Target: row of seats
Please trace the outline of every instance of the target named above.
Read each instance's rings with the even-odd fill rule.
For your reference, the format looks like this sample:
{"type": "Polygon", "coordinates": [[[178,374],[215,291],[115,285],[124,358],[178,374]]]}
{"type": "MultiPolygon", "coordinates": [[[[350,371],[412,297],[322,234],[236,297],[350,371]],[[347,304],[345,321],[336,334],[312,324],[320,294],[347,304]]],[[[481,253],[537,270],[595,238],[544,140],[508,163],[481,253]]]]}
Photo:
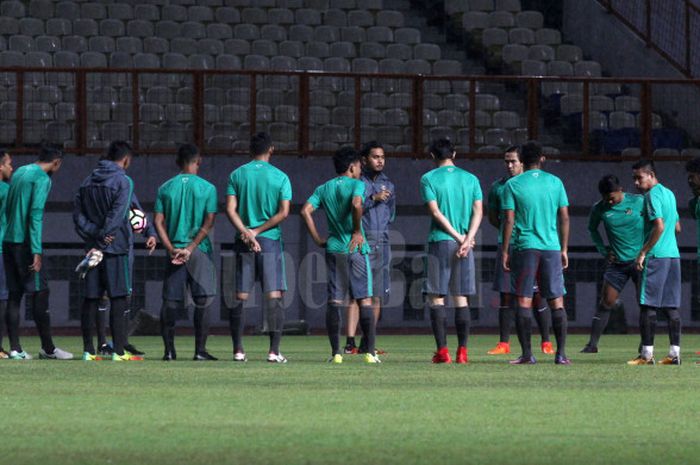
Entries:
{"type": "Polygon", "coordinates": [[[508,11],[503,10],[499,10],[490,13],[469,11],[462,15],[462,24],[467,31],[484,30],[490,28],[501,28],[507,30],[517,28],[523,28],[532,30],[536,30],[544,28],[544,18],[541,12],[535,11],[524,11],[514,14],[508,11]]]}
{"type": "MultiPolygon", "coordinates": [[[[589,115],[589,126],[591,131],[601,130],[633,128],[641,128],[641,123],[640,115],[622,111],[613,111],[609,113],[605,113],[600,111],[591,111],[589,115]]],[[[657,114],[652,114],[652,127],[657,129],[663,127],[662,118],[657,114]]],[[[575,113],[566,116],[572,118],[576,121],[581,121],[582,113],[575,113]]]]}
{"type": "Polygon", "coordinates": [[[521,11],[522,7],[520,0],[444,0],[445,11],[450,15],[473,11],[486,12],[499,11],[507,11],[516,13],[521,11]]]}
{"type": "MultiPolygon", "coordinates": [[[[589,108],[591,111],[610,112],[618,111],[631,112],[641,112],[641,104],[638,97],[626,95],[622,95],[612,98],[602,95],[592,95],[589,99],[589,108]]],[[[577,94],[566,94],[561,97],[560,102],[561,114],[565,115],[582,112],[584,103],[583,95],[577,94]]]]}
{"type": "MultiPolygon", "coordinates": [[[[508,65],[512,65],[523,62],[527,60],[535,60],[543,62],[568,62],[573,74],[573,65],[583,60],[583,54],[581,48],[575,45],[563,44],[554,47],[547,45],[536,45],[508,44],[503,47],[502,52],[503,62],[508,65]]],[[[560,67],[565,65],[556,65],[560,67]]]]}

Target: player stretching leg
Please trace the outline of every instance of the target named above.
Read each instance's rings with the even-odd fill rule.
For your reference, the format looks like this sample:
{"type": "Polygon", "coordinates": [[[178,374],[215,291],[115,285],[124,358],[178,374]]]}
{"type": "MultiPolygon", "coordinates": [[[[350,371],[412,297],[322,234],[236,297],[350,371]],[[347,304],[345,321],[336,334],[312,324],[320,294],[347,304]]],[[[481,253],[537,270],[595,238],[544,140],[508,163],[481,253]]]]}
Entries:
{"type": "Polygon", "coordinates": [[[681,365],[680,353],[681,321],[679,309],[681,302],[681,271],[680,256],[675,235],[680,232],[680,226],[675,197],[672,191],[663,186],[658,180],[653,162],[643,160],[633,165],[633,174],[635,185],[640,192],[644,193],[643,217],[644,227],[644,244],[635,260],[636,267],[641,273],[639,297],[640,309],[640,329],[642,340],[642,351],[638,357],[627,363],[631,365],[643,365],[654,364],[654,342],[657,312],[662,310],[667,314],[670,344],[669,354],[659,363],[670,365],[681,365]]]}
{"type": "Polygon", "coordinates": [[[531,141],[522,147],[523,174],[512,178],[506,183],[502,207],[505,212],[502,265],[506,271],[511,271],[510,246],[512,242],[512,267],[511,280],[514,292],[517,297],[516,327],[523,354],[511,364],[536,364],[531,348],[531,312],[533,288],[539,275],[539,290],[552,310],[553,327],[557,344],[555,363],[565,365],[571,364],[565,353],[567,318],[563,297],[565,293],[563,272],[568,266],[568,253],[569,221],[567,196],[561,179],[541,170],[545,158],[538,143],[531,141]]]}
{"type": "Polygon", "coordinates": [[[12,159],[8,151],[4,149],[0,149],[0,245],[0,359],[5,359],[9,358],[9,353],[2,347],[2,339],[6,331],[8,314],[7,309],[9,293],[7,286],[4,264],[2,258],[2,250],[1,246],[2,236],[4,234],[6,219],[6,210],[7,196],[9,188],[8,182],[12,174],[13,169],[12,164],[12,159]]]}
{"type": "MultiPolygon", "coordinates": [[[[388,299],[391,285],[390,272],[391,251],[389,241],[389,226],[395,218],[395,186],[384,173],[385,161],[385,155],[383,147],[375,140],[365,145],[361,153],[362,157],[363,171],[361,178],[365,185],[365,201],[363,207],[363,226],[370,249],[370,264],[372,269],[373,285],[373,304],[375,323],[379,321],[381,307],[388,299]]],[[[355,303],[351,303],[348,309],[346,332],[348,336],[344,350],[346,354],[366,352],[365,344],[366,338],[362,339],[359,350],[355,346],[355,336],[359,319],[359,309],[355,303]]],[[[376,350],[381,355],[384,351],[376,350]]]]}
{"type": "Polygon", "coordinates": [[[235,245],[236,281],[236,302],[230,313],[230,326],[235,361],[244,362],[247,358],[242,342],[243,324],[243,305],[248,299],[256,280],[260,279],[264,297],[263,306],[270,340],[267,361],[273,363],[286,363],[287,359],[279,352],[285,318],[282,297],[287,288],[281,224],[288,217],[292,193],[289,176],[269,163],[275,147],[268,133],[260,132],[251,139],[250,148],[253,160],[232,172],[229,178],[226,209],[228,217],[238,233],[235,245]]]}
{"type": "Polygon", "coordinates": [[[597,353],[599,340],[608,322],[611,312],[619,305],[618,298],[630,278],[637,287],[639,274],[634,262],[643,244],[643,222],[642,218],[643,196],[624,192],[617,177],[613,175],[607,175],[600,180],[598,187],[602,199],[593,206],[589,218],[588,230],[597,249],[606,259],[606,267],[603,274],[603,286],[601,290],[601,300],[592,322],[590,340],[580,352],[585,353],[597,353]],[[602,221],[609,245],[605,245],[598,229],[602,221]]]}
{"type": "Polygon", "coordinates": [[[366,341],[366,352],[363,357],[366,363],[381,363],[375,352],[376,323],[372,303],[372,275],[369,258],[369,248],[363,230],[362,221],[365,186],[359,179],[361,175],[361,155],[350,147],[343,147],[334,154],[333,160],[337,177],[316,188],[303,207],[301,213],[310,235],[316,244],[326,250],[326,262],[328,274],[328,304],[326,316],[326,326],[331,347],[331,357],[329,361],[333,363],[342,363],[340,340],[341,307],[349,304],[348,297],[360,306],[360,325],[366,341]],[[329,234],[327,241],[319,235],[312,214],[319,208],[323,208],[326,215],[329,234]]]}
{"type": "MultiPolygon", "coordinates": [[[[503,211],[501,207],[502,203],[503,191],[505,184],[509,179],[522,173],[523,167],[520,157],[521,150],[519,146],[513,146],[506,149],[504,159],[507,175],[496,181],[492,185],[488,195],[488,222],[499,230],[495,277],[492,290],[500,292],[498,316],[500,337],[499,342],[494,348],[488,351],[489,355],[510,354],[510,335],[514,317],[514,299],[511,287],[510,273],[502,269],[501,262],[501,250],[503,231],[503,211]]],[[[551,326],[551,313],[547,305],[543,303],[537,288],[533,297],[534,315],[541,337],[541,348],[542,352],[549,355],[554,354],[549,335],[551,326]]]]}
{"type": "Polygon", "coordinates": [[[51,176],[61,168],[63,153],[57,149],[44,144],[40,151],[38,161],[21,167],[12,176],[5,209],[7,222],[3,243],[3,258],[9,295],[8,306],[8,333],[11,345],[10,359],[27,359],[31,358],[21,347],[18,336],[20,316],[19,310],[22,297],[26,293],[31,302],[33,316],[41,341],[40,358],[51,359],[73,359],[72,354],[55,347],[52,339],[49,306],[49,291],[45,268],[42,261],[42,227],[45,202],[51,187],[51,176]]]}
{"type": "Polygon", "coordinates": [[[427,296],[427,302],[437,349],[432,359],[433,363],[451,363],[451,357],[447,346],[445,300],[446,296],[452,296],[458,342],[456,363],[468,363],[467,347],[470,319],[468,296],[476,293],[473,245],[482,219],[482,193],[477,177],[454,165],[455,149],[449,139],[438,139],[431,144],[430,153],[437,167],[422,176],[420,184],[422,198],[431,214],[431,221],[426,262],[427,274],[424,291],[427,296]]]}
{"type": "Polygon", "coordinates": [[[209,235],[213,227],[217,210],[217,195],[215,186],[197,175],[202,161],[198,148],[190,143],[179,147],[176,162],[181,172],[159,187],[154,209],[155,215],[154,222],[162,243],[168,254],[166,261],[161,318],[161,331],[165,348],[163,361],[176,360],[176,352],[174,343],[177,312],[185,305],[186,293],[188,287],[194,303],[195,361],[218,360],[207,351],[206,345],[209,329],[209,309],[216,293],[216,270],[212,258],[212,247],[209,235]]]}

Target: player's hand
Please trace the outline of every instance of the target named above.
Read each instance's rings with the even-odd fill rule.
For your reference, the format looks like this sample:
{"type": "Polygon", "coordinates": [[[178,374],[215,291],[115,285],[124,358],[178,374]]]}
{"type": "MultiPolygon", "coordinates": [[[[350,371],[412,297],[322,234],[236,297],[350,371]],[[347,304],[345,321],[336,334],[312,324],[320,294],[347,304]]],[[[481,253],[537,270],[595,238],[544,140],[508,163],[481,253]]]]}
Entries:
{"type": "Polygon", "coordinates": [[[372,199],[376,202],[386,202],[391,196],[391,192],[387,190],[382,190],[381,192],[374,194],[373,193],[372,199]]]}
{"type": "Polygon", "coordinates": [[[103,242],[108,246],[114,241],[115,237],[116,236],[110,235],[108,235],[104,237],[103,242]]]}
{"type": "Polygon", "coordinates": [[[561,256],[562,268],[563,270],[567,269],[569,265],[568,252],[566,251],[561,251],[561,256]]]}
{"type": "Polygon", "coordinates": [[[155,249],[157,244],[157,240],[155,236],[151,236],[147,238],[146,243],[146,247],[149,251],[149,256],[153,253],[155,249]]]}
{"type": "Polygon", "coordinates": [[[253,238],[247,243],[250,250],[256,253],[261,253],[262,249],[258,241],[254,238],[253,238]]]}
{"type": "Polygon", "coordinates": [[[327,241],[326,239],[318,238],[318,240],[314,239],[314,241],[318,247],[325,249],[327,245],[327,241]]]}
{"type": "Polygon", "coordinates": [[[635,267],[637,271],[643,271],[644,267],[645,257],[645,253],[640,253],[636,259],[635,260],[635,267]]]}
{"type": "Polygon", "coordinates": [[[609,250],[606,259],[609,264],[612,264],[616,262],[617,260],[617,259],[612,250],[609,250]]]}
{"type": "Polygon", "coordinates": [[[361,248],[365,241],[363,236],[362,233],[356,232],[352,234],[351,240],[349,246],[349,252],[352,253],[357,249],[361,249],[361,248]]]}
{"type": "Polygon", "coordinates": [[[467,237],[461,243],[456,255],[458,256],[456,257],[462,258],[467,257],[474,246],[475,245],[475,241],[474,240],[467,237]]]}
{"type": "Polygon", "coordinates": [[[176,247],[171,253],[171,263],[175,265],[182,265],[186,263],[189,259],[190,255],[190,251],[186,248],[182,249],[176,247]]]}
{"type": "Polygon", "coordinates": [[[37,273],[41,271],[42,265],[42,258],[41,254],[34,254],[33,257],[33,261],[31,265],[29,266],[29,270],[37,273]]]}
{"type": "Polygon", "coordinates": [[[502,254],[502,261],[501,265],[502,265],[504,271],[510,271],[510,256],[508,252],[504,251],[502,254]]]}

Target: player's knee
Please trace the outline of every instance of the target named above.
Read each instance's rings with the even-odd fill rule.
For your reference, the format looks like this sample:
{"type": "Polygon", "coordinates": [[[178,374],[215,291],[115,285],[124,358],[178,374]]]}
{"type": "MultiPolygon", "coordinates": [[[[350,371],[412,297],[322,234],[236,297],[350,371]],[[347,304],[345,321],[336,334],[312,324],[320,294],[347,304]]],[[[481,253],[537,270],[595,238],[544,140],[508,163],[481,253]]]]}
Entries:
{"type": "Polygon", "coordinates": [[[667,310],[668,318],[670,322],[676,323],[680,322],[681,318],[679,310],[675,309],[669,309],[671,310],[667,310]]]}

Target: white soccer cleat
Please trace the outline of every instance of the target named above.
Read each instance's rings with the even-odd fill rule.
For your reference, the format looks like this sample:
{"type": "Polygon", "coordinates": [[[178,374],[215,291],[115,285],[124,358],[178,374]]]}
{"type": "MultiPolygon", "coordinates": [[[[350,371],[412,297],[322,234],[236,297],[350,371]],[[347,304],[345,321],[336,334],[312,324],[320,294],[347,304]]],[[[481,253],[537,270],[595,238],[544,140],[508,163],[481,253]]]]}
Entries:
{"type": "Polygon", "coordinates": [[[79,263],[75,270],[75,272],[79,273],[79,278],[83,280],[87,272],[91,269],[95,267],[102,261],[103,257],[103,253],[96,249],[91,249],[86,255],[84,259],[79,263]]]}
{"type": "Polygon", "coordinates": [[[32,356],[25,351],[18,351],[12,350],[9,355],[9,358],[13,360],[31,360],[32,356]]]}
{"type": "Polygon", "coordinates": [[[271,352],[271,353],[268,354],[267,361],[271,363],[279,363],[284,364],[288,362],[288,360],[283,355],[279,354],[275,354],[271,352]]]}
{"type": "Polygon", "coordinates": [[[56,347],[53,353],[49,354],[42,349],[40,349],[39,354],[39,358],[42,359],[65,360],[69,360],[73,359],[73,354],[56,347]]]}
{"type": "Polygon", "coordinates": [[[233,361],[238,362],[247,362],[247,356],[245,352],[237,352],[235,353],[234,354],[233,361]]]}

